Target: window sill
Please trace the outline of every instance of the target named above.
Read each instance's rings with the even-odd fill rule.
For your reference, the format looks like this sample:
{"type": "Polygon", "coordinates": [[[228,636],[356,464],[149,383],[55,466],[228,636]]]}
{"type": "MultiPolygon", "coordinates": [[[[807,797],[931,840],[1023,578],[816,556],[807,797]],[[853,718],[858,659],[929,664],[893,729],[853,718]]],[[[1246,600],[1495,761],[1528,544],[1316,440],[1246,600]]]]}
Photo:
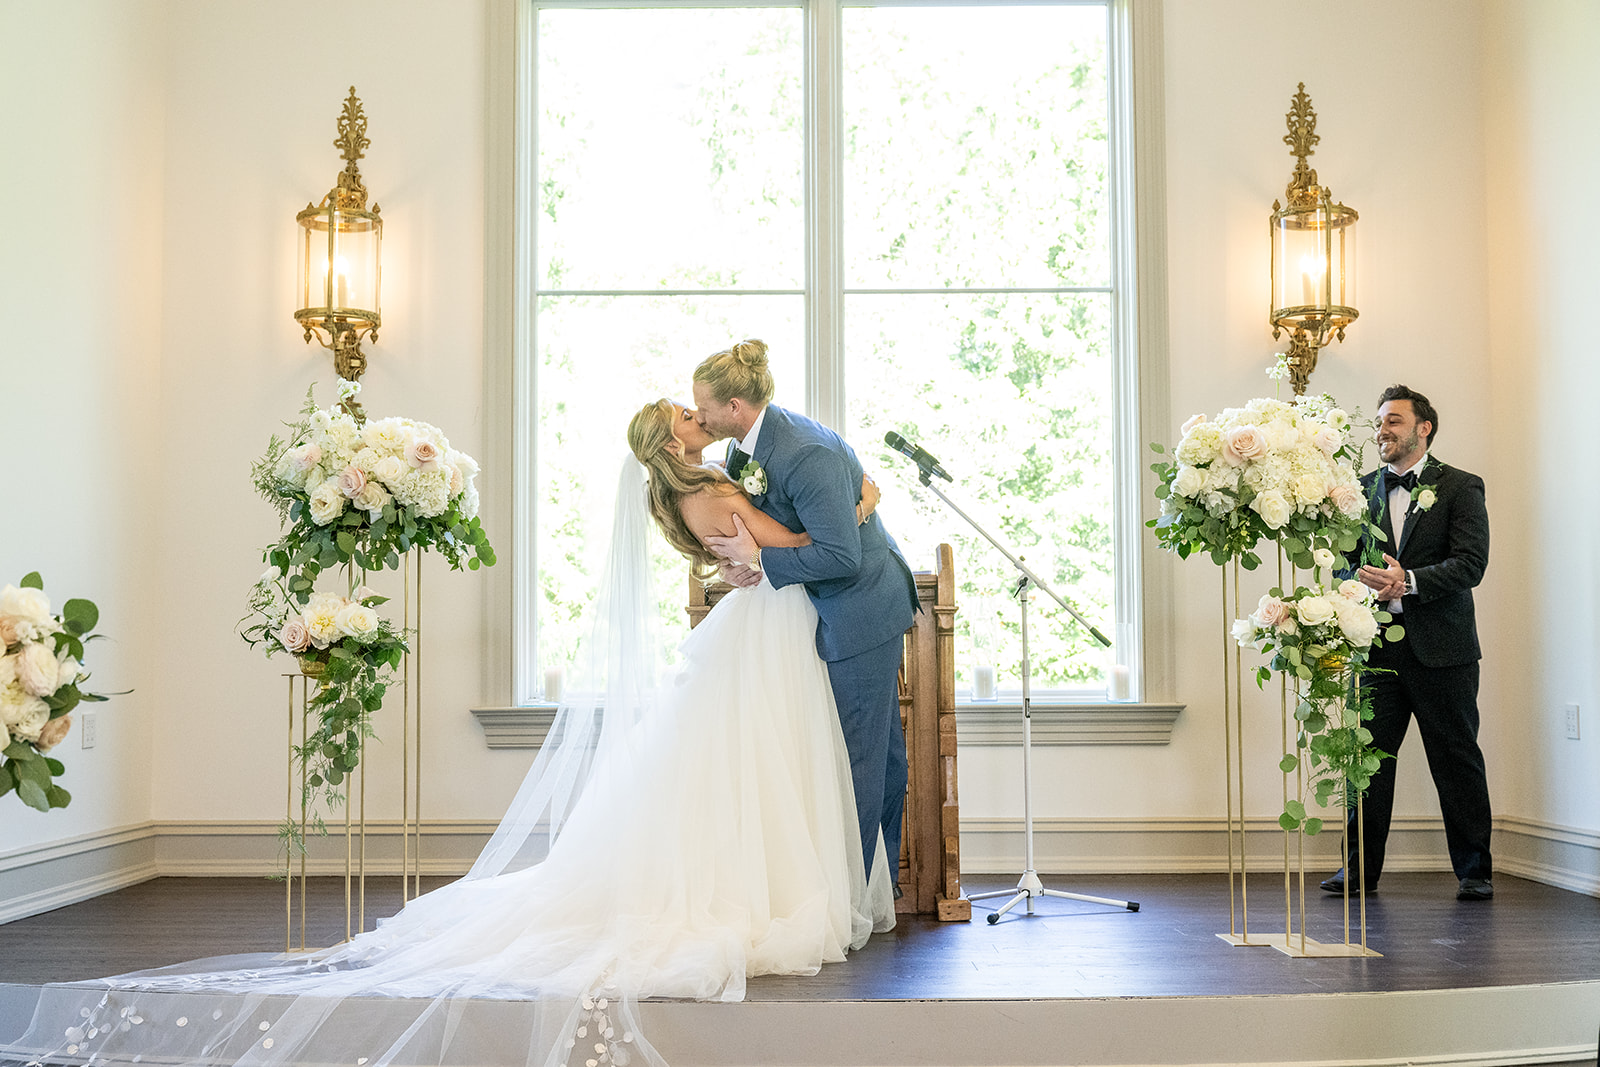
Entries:
{"type": "MultiPolygon", "coordinates": [[[[1170,742],[1173,724],[1185,705],[1171,703],[1099,702],[1032,706],[1031,737],[1034,746],[1101,745],[1163,745],[1170,742]]],[[[528,706],[473,708],[472,713],[482,728],[488,749],[538,748],[543,743],[555,715],[555,704],[537,704],[528,706]]],[[[986,703],[957,705],[957,738],[963,746],[1012,746],[1022,744],[1021,703],[986,703]]]]}

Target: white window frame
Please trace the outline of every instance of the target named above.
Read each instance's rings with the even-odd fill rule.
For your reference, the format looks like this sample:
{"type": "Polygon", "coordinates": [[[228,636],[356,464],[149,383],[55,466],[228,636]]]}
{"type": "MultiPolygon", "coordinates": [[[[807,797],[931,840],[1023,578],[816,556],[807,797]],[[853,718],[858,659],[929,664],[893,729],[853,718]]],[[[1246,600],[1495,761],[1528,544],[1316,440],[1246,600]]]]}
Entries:
{"type": "MultiPolygon", "coordinates": [[[[1170,698],[1173,676],[1171,625],[1173,573],[1170,559],[1155,549],[1142,524],[1154,512],[1144,473],[1144,439],[1163,436],[1171,413],[1168,399],[1164,158],[1159,0],[1065,0],[1108,9],[1109,131],[1112,238],[1113,461],[1120,474],[1113,491],[1113,541],[1118,557],[1114,634],[1132,678],[1133,703],[1110,706],[1132,710],[1170,698]]],[[[488,84],[485,219],[485,376],[487,487],[483,511],[511,547],[493,571],[485,612],[491,631],[506,635],[486,650],[484,682],[493,699],[512,707],[532,704],[540,684],[535,624],[537,556],[535,299],[535,246],[537,211],[525,210],[536,187],[536,27],[539,8],[687,7],[673,0],[495,0],[487,18],[488,84]]],[[[805,397],[809,413],[835,428],[845,423],[842,206],[822,193],[841,184],[842,136],[835,122],[841,76],[842,9],[847,6],[1001,6],[1054,3],[1058,0],[805,0],[691,0],[695,7],[800,7],[805,13],[807,251],[807,347],[805,397]]]]}

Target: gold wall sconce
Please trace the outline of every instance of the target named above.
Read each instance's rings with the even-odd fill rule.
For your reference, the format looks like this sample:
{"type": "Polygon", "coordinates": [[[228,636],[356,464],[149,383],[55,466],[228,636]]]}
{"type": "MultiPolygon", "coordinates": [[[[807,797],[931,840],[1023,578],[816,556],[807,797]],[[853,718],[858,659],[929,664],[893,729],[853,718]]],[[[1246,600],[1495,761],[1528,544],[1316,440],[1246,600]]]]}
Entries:
{"type": "Polygon", "coordinates": [[[1269,319],[1275,341],[1285,330],[1291,335],[1287,361],[1294,393],[1302,396],[1315,368],[1319,350],[1336,338],[1342,342],[1346,327],[1359,316],[1356,308],[1355,235],[1358,212],[1332,200],[1330,189],[1318,185],[1317,173],[1305,161],[1321,138],[1315,131],[1317,116],[1301,82],[1286,115],[1288,133],[1284,138],[1297,162],[1286,190],[1287,205],[1274,201],[1270,224],[1271,246],[1271,298],[1269,319]]]}
{"type": "MultiPolygon", "coordinates": [[[[338,135],[333,143],[346,162],[335,185],[318,205],[309,203],[297,216],[299,243],[296,321],[303,327],[307,344],[314,338],[333,352],[338,377],[356,382],[366,368],[366,355],[360,350],[363,337],[376,341],[380,323],[380,263],[382,224],[377,203],[367,210],[368,194],[357,165],[369,144],[363,107],[352,85],[337,124],[338,135]]],[[[359,418],[360,406],[350,397],[344,406],[359,418]]]]}

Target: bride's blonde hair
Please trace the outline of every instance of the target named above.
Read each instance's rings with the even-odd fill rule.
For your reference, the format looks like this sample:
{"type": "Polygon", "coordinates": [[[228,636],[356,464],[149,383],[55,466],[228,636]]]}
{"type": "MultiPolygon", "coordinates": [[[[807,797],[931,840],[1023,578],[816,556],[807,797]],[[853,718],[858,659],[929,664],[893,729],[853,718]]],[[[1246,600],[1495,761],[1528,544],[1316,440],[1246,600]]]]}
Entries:
{"type": "Polygon", "coordinates": [[[713,469],[691,465],[668,449],[675,439],[672,431],[678,408],[672,400],[664,398],[645,405],[630,421],[627,436],[630,449],[648,473],[648,499],[650,512],[670,544],[690,560],[692,573],[699,579],[708,579],[717,573],[720,561],[691,532],[683,518],[679,504],[682,498],[708,487],[718,491],[734,489],[726,477],[713,469]]]}
{"type": "Polygon", "coordinates": [[[767,345],[759,340],[749,338],[706,358],[694,372],[693,381],[705,383],[718,404],[726,404],[736,397],[752,405],[763,406],[770,402],[776,388],[768,366],[767,345]]]}

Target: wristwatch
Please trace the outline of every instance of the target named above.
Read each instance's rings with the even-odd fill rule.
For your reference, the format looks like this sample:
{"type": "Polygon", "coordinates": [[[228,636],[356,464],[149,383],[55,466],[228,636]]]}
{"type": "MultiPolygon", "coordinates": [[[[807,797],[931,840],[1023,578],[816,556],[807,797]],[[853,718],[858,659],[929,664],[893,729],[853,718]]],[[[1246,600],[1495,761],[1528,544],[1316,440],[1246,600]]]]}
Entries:
{"type": "Polygon", "coordinates": [[[761,549],[758,545],[749,563],[749,568],[759,573],[762,569],[761,562],[761,549]]]}

